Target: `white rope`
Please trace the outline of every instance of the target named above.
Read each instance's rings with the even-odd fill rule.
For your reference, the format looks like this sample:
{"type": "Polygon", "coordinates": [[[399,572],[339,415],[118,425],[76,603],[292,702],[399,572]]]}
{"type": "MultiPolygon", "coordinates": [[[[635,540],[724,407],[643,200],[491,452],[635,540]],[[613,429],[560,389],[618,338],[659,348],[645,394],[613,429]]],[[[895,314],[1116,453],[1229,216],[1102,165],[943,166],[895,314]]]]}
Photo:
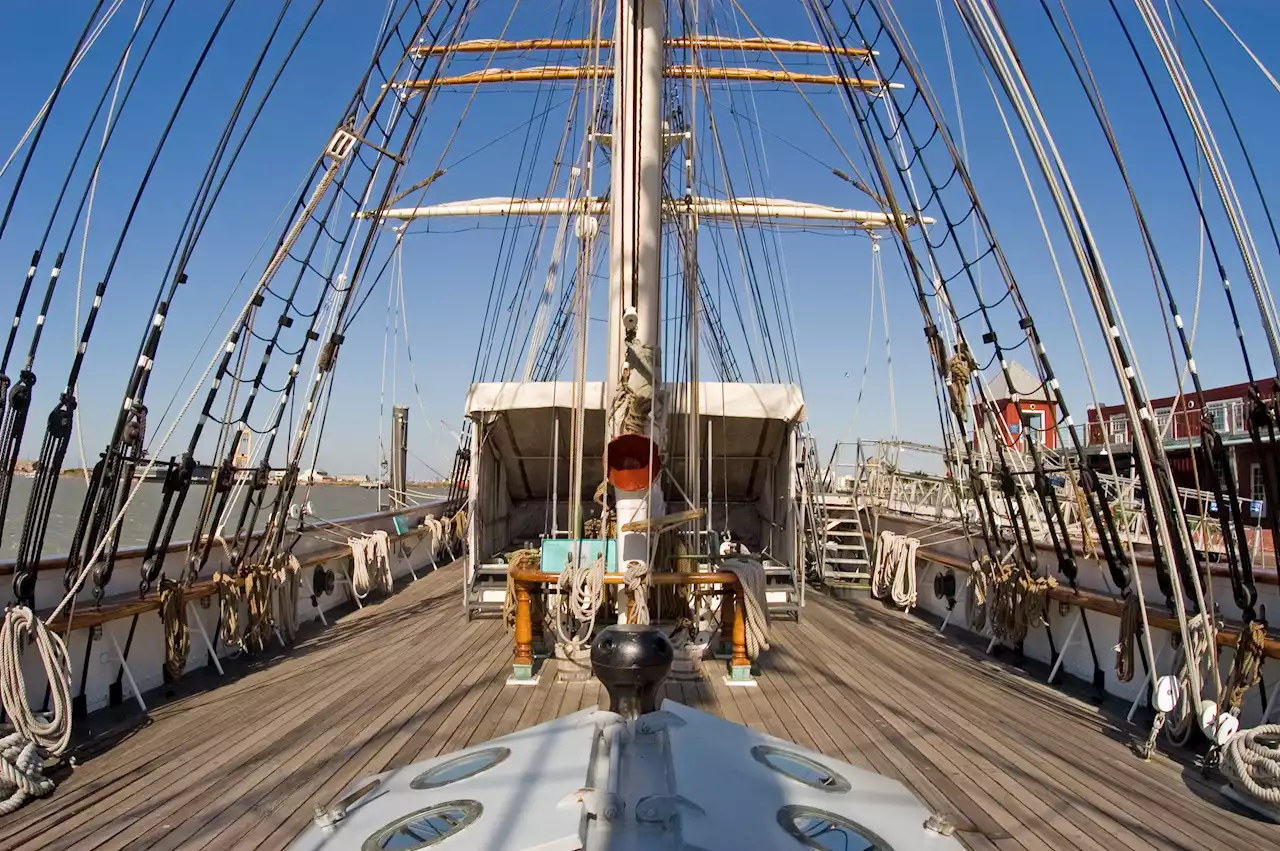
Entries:
{"type": "Polygon", "coordinates": [[[4,800],[0,801],[0,815],[7,815],[17,810],[30,798],[47,796],[54,790],[54,782],[43,775],[43,761],[34,742],[25,739],[20,733],[14,732],[0,739],[0,796],[4,796],[4,800]]]}
{"type": "Polygon", "coordinates": [[[1264,736],[1272,740],[1280,738],[1280,725],[1272,724],[1239,731],[1228,740],[1222,751],[1222,769],[1236,789],[1263,803],[1273,806],[1280,806],[1280,748],[1262,740],[1264,736]]]}
{"type": "Polygon", "coordinates": [[[389,553],[389,536],[387,532],[380,530],[362,536],[349,538],[347,543],[350,548],[353,566],[352,571],[352,583],[354,592],[358,598],[363,599],[375,588],[389,594],[393,587],[393,577],[390,570],[389,553]]]}
{"type": "Polygon", "coordinates": [[[646,561],[634,560],[629,563],[623,577],[623,583],[634,609],[634,623],[644,625],[650,623],[650,615],[648,610],[649,566],[646,561]]]}
{"type": "Polygon", "coordinates": [[[1277,91],[1280,91],[1280,83],[1224,18],[1209,0],[1203,0],[1204,3],[1232,36],[1277,91]]]}
{"type": "Polygon", "coordinates": [[[0,741],[0,815],[15,812],[28,798],[48,795],[53,791],[54,783],[44,776],[41,750],[57,756],[65,752],[71,737],[70,665],[65,645],[57,634],[49,631],[28,607],[19,606],[7,609],[0,630],[0,703],[15,730],[0,741]],[[28,637],[32,637],[42,660],[50,687],[53,711],[47,718],[37,717],[31,710],[21,663],[28,637]]]}
{"type": "MultiPolygon", "coordinates": [[[[115,0],[98,21],[89,35],[81,46],[65,76],[54,86],[65,84],[78,68],[103,31],[123,4],[123,0],[115,0]]],[[[40,107],[32,121],[5,161],[0,167],[0,178],[6,172],[44,117],[52,102],[54,94],[52,91],[40,107]]]]}
{"type": "Polygon", "coordinates": [[[895,606],[908,610],[917,603],[917,580],[916,557],[921,542],[917,539],[885,530],[881,532],[872,575],[872,594],[879,599],[889,597],[895,606]]]}
{"type": "MultiPolygon", "coordinates": [[[[1164,726],[1165,736],[1176,746],[1186,746],[1190,741],[1195,729],[1199,726],[1201,695],[1195,692],[1189,669],[1192,665],[1199,666],[1210,650],[1209,624],[1202,614],[1188,620],[1189,640],[1183,642],[1180,654],[1181,664],[1177,671],[1179,691],[1182,697],[1168,724],[1164,726]]],[[[1164,720],[1157,717],[1156,726],[1164,724],[1164,720]]]]}
{"type": "MultiPolygon", "coordinates": [[[[755,660],[761,651],[769,649],[769,637],[770,623],[765,592],[766,577],[762,562],[749,559],[727,559],[720,564],[722,569],[735,575],[742,593],[745,618],[745,632],[747,655],[749,659],[755,660]]],[[[722,612],[722,617],[733,617],[733,612],[722,612]]]]}
{"type": "Polygon", "coordinates": [[[297,635],[299,629],[298,614],[298,602],[301,584],[300,577],[301,566],[297,557],[290,553],[287,557],[278,561],[274,579],[277,602],[275,608],[278,625],[287,638],[291,640],[297,635]]]}
{"type": "Polygon", "coordinates": [[[70,696],[69,691],[70,664],[65,645],[61,637],[51,631],[25,606],[14,606],[6,612],[0,632],[0,698],[9,721],[17,732],[49,753],[59,755],[65,752],[70,740],[71,730],[70,696]],[[20,662],[29,637],[33,640],[40,655],[50,685],[53,713],[47,720],[41,720],[30,709],[25,681],[20,662]]]}
{"type": "Polygon", "coordinates": [[[557,584],[562,600],[556,611],[556,629],[559,640],[573,650],[580,650],[585,646],[594,628],[596,615],[604,596],[604,579],[606,571],[604,551],[591,564],[584,564],[581,559],[570,559],[561,572],[557,584]],[[583,625],[583,629],[572,633],[566,630],[563,621],[563,614],[566,607],[572,620],[583,625]]]}

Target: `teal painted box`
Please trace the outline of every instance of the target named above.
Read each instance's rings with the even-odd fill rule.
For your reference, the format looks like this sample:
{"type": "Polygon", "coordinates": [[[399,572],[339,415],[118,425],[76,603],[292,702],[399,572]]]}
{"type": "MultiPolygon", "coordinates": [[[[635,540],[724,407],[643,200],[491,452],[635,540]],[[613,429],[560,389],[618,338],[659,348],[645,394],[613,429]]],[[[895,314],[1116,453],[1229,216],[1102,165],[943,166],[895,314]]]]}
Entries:
{"type": "Polygon", "coordinates": [[[618,573],[618,564],[616,546],[616,540],[602,541],[598,539],[556,539],[548,538],[541,541],[541,570],[546,573],[560,574],[574,552],[580,552],[580,557],[585,564],[591,564],[599,557],[603,547],[607,542],[606,559],[606,571],[610,573],[618,573]]]}

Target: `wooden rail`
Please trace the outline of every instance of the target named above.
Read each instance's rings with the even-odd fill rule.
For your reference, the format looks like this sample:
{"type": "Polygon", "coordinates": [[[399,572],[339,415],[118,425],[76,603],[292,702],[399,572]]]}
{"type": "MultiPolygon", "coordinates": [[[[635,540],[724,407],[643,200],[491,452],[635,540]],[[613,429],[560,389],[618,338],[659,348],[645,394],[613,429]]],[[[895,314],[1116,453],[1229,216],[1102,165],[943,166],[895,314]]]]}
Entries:
{"type": "MultiPolygon", "coordinates": [[[[724,598],[720,609],[724,613],[726,602],[732,606],[733,618],[730,622],[722,616],[722,639],[732,643],[731,669],[738,672],[749,672],[751,663],[747,655],[745,607],[742,590],[735,574],[726,572],[691,573],[672,572],[650,574],[649,583],[653,586],[721,586],[716,592],[724,598]]],[[[515,587],[516,613],[513,663],[516,679],[527,679],[532,676],[534,627],[532,613],[532,592],[536,585],[555,585],[559,580],[559,574],[547,573],[537,570],[511,570],[509,574],[515,587]]],[[[605,585],[621,585],[624,581],[621,573],[609,573],[604,576],[605,585]]]]}
{"type": "MultiPolygon", "coordinates": [[[[1122,599],[1086,589],[1073,590],[1064,586],[1059,586],[1049,591],[1049,599],[1120,618],[1126,605],[1122,599]]],[[[932,562],[939,565],[969,572],[973,567],[961,559],[922,548],[917,553],[917,558],[932,562]]],[[[1171,632],[1178,632],[1179,625],[1176,619],[1161,611],[1147,606],[1147,620],[1152,627],[1171,632]]],[[[1229,625],[1215,632],[1218,645],[1235,647],[1239,637],[1239,625],[1229,625]]],[[[1264,654],[1270,658],[1280,658],[1280,639],[1268,635],[1264,647],[1264,654]]]]}
{"type": "MultiPolygon", "coordinates": [[[[128,593],[105,597],[95,603],[80,601],[57,619],[45,623],[48,628],[57,632],[95,627],[109,622],[134,616],[159,609],[158,582],[157,589],[142,594],[128,593]]],[[[299,559],[300,568],[316,566],[350,555],[350,551],[346,546],[336,545],[305,555],[299,559]]],[[[210,579],[196,581],[184,590],[185,599],[190,600],[217,595],[217,587],[210,579]]],[[[396,542],[422,534],[426,529],[417,527],[402,534],[391,534],[388,541],[396,542]]]]}

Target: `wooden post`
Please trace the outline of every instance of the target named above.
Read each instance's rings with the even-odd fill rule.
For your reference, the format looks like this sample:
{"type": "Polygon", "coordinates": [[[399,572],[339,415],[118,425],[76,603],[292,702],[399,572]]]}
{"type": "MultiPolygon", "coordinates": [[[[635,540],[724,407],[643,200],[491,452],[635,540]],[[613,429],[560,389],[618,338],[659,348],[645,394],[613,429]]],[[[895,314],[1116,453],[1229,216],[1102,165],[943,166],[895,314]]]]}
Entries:
{"type": "Polygon", "coordinates": [[[716,657],[721,659],[732,658],[733,639],[734,601],[734,587],[730,584],[723,584],[721,591],[721,599],[719,612],[720,626],[719,645],[716,651],[716,657]]]}
{"type": "Polygon", "coordinates": [[[751,664],[747,655],[746,638],[745,590],[734,585],[731,598],[733,605],[732,636],[732,653],[730,673],[730,679],[734,681],[751,681],[751,664]]]}
{"type": "Polygon", "coordinates": [[[528,585],[519,581],[515,581],[516,601],[515,643],[512,680],[530,680],[533,676],[533,652],[532,643],[533,633],[530,590],[528,585]]]}

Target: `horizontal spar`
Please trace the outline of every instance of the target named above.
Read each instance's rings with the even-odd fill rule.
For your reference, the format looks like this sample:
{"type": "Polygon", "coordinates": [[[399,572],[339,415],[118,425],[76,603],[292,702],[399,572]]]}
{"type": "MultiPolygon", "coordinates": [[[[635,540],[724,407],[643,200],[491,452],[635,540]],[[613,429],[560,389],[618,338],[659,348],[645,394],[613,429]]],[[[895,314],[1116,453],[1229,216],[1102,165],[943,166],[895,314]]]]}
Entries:
{"type": "MultiPolygon", "coordinates": [[[[573,81],[614,76],[614,69],[609,66],[541,66],[522,69],[485,69],[454,76],[409,81],[394,84],[398,87],[413,90],[480,84],[556,81],[573,81]]],[[[712,80],[834,86],[846,82],[853,87],[874,91],[886,87],[882,81],[845,76],[740,67],[714,67],[683,65],[669,65],[664,68],[664,77],[682,79],[698,78],[712,80]]],[[[901,84],[889,83],[888,88],[902,88],[901,84]]]]}
{"type": "MultiPolygon", "coordinates": [[[[875,55],[875,51],[854,47],[829,47],[813,42],[768,38],[749,38],[743,39],[705,35],[692,37],[668,38],[664,43],[667,50],[715,50],[755,52],[815,54],[860,57],[875,55]]],[[[421,56],[430,56],[459,53],[525,52],[543,50],[611,50],[612,42],[591,39],[534,38],[519,40],[484,39],[467,40],[456,45],[424,45],[414,49],[414,53],[421,56]]]]}
{"type": "MultiPolygon", "coordinates": [[[[664,201],[664,213],[672,217],[693,213],[705,219],[745,219],[749,220],[834,222],[864,228],[887,228],[893,225],[891,214],[877,211],[862,211],[783,199],[745,197],[726,199],[696,197],[691,200],[669,198],[664,201]]],[[[388,209],[381,214],[382,219],[411,220],[427,218],[492,216],[549,216],[571,214],[602,216],[608,212],[608,201],[602,198],[578,199],[554,198],[503,198],[499,197],[442,203],[434,205],[388,209]]],[[[933,219],[900,215],[900,221],[906,226],[933,223],[933,219]]],[[[362,218],[374,218],[376,213],[365,212],[357,214],[362,218]]]]}

